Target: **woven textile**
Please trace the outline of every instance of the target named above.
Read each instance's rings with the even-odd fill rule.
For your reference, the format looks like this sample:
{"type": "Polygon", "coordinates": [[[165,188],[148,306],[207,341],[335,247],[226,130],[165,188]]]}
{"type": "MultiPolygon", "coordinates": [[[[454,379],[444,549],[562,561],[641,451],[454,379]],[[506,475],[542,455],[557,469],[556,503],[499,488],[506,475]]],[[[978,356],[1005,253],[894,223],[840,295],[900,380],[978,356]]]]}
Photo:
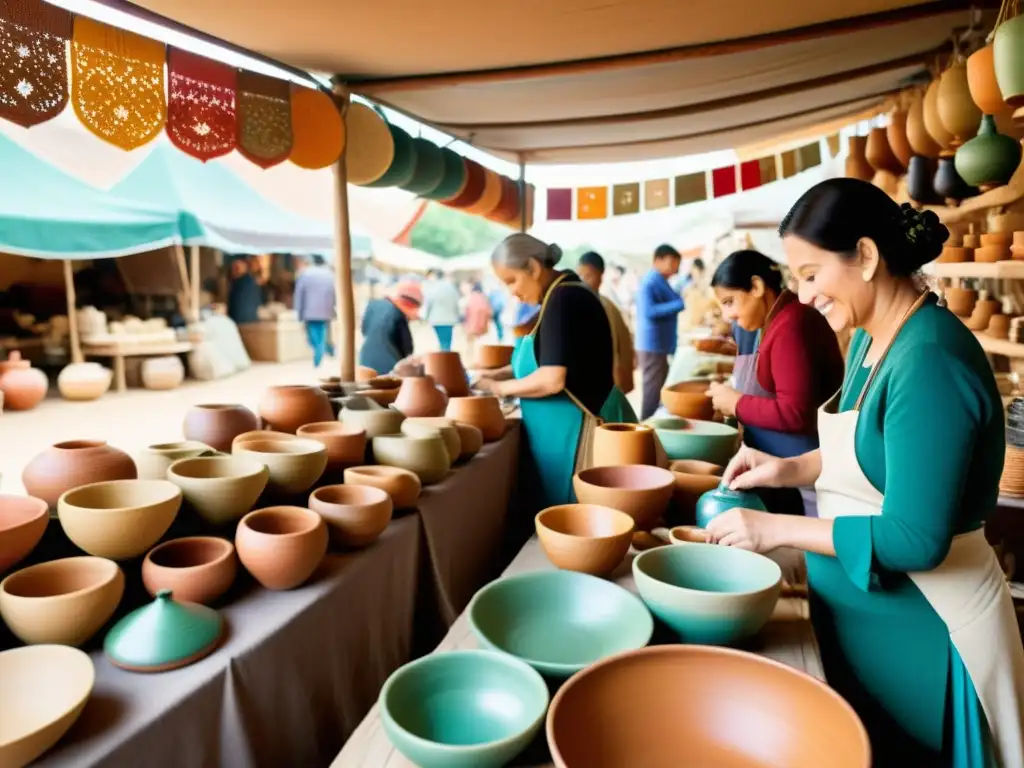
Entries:
{"type": "Polygon", "coordinates": [[[236,100],[237,69],[175,48],[169,48],[168,55],[169,100],[166,132],[171,142],[183,152],[204,161],[230,153],[236,147],[237,135],[236,100]]]}
{"type": "Polygon", "coordinates": [[[51,119],[61,113],[68,103],[66,44],[72,33],[72,15],[64,10],[37,0],[0,0],[0,117],[25,127],[30,127],[51,119]]]}
{"type": "Polygon", "coordinates": [[[250,161],[263,168],[269,168],[286,160],[291,152],[293,144],[290,99],[290,86],[288,82],[240,69],[238,73],[238,150],[250,161]]]}
{"type": "Polygon", "coordinates": [[[291,119],[293,143],[289,158],[292,163],[302,168],[314,170],[333,165],[339,158],[345,145],[345,128],[333,99],[322,91],[293,85],[291,89],[291,119]]]}

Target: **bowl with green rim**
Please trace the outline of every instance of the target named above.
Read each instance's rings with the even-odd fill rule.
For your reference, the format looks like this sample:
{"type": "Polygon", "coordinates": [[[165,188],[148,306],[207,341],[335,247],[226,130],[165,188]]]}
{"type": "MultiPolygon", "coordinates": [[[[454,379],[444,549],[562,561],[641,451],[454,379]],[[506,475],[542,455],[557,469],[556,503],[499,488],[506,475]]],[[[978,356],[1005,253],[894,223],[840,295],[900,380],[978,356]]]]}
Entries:
{"type": "Polygon", "coordinates": [[[635,582],[641,597],[654,616],[668,626],[682,642],[710,645],[733,645],[757,633],[771,617],[781,591],[782,572],[777,564],[765,556],[737,548],[712,544],[690,543],[684,546],[661,547],[643,552],[634,559],[632,568],[635,582]]]}
{"type": "Polygon", "coordinates": [[[407,664],[395,671],[384,684],[379,697],[381,720],[391,742],[400,753],[420,768],[498,768],[507,764],[528,746],[543,723],[549,701],[548,688],[541,675],[524,662],[505,654],[484,650],[463,650],[432,654],[407,664]]]}
{"type": "Polygon", "coordinates": [[[698,460],[725,466],[737,451],[739,443],[738,430],[731,426],[711,421],[670,417],[648,419],[645,423],[653,427],[667,455],[670,460],[698,460]]]}
{"type": "Polygon", "coordinates": [[[535,572],[499,579],[486,586],[475,595],[467,610],[467,617],[475,636],[482,646],[515,656],[547,676],[556,679],[566,678],[594,662],[617,653],[647,646],[653,631],[653,619],[641,600],[618,585],[597,577],[572,571],[553,570],[535,572]]]}

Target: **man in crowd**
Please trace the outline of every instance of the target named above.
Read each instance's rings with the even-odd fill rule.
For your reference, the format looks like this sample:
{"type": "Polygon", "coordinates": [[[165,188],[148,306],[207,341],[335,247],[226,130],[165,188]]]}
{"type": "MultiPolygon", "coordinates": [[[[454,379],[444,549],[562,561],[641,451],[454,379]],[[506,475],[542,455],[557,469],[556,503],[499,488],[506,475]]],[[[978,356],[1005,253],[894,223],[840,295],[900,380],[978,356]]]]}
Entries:
{"type": "Polygon", "coordinates": [[[636,342],[642,378],[642,398],[641,419],[647,419],[654,415],[660,403],[660,393],[665,383],[669,369],[669,356],[675,353],[678,341],[678,316],[684,309],[684,302],[678,293],[671,287],[669,280],[679,272],[681,261],[680,253],[670,245],[660,245],[655,251],[651,270],[641,280],[636,298],[637,331],[636,342]]]}
{"type": "Polygon", "coordinates": [[[428,275],[423,287],[423,308],[421,316],[434,330],[442,351],[451,351],[453,331],[460,319],[460,292],[451,280],[446,279],[440,270],[431,270],[428,275]]]}
{"type": "Polygon", "coordinates": [[[319,367],[325,354],[334,357],[334,347],[330,340],[331,330],[330,326],[335,316],[336,289],[333,273],[326,265],[322,256],[313,254],[311,261],[301,260],[298,276],[295,283],[294,308],[300,321],[305,324],[307,339],[314,352],[314,366],[319,367]]]}
{"type": "Polygon", "coordinates": [[[634,389],[634,371],[636,364],[636,357],[631,333],[619,309],[613,301],[601,292],[602,283],[605,272],[605,261],[598,253],[592,251],[584,253],[580,258],[576,270],[582,281],[598,294],[610,322],[613,338],[614,368],[613,372],[614,382],[625,395],[634,389]]]}

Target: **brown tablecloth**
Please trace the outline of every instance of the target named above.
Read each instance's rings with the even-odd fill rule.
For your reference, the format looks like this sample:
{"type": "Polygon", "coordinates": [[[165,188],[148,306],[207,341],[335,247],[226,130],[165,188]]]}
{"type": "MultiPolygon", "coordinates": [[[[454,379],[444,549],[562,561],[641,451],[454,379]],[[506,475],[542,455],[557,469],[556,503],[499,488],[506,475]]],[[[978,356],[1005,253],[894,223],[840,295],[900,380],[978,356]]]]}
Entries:
{"type": "MultiPolygon", "coordinates": [[[[821,680],[825,679],[818,646],[810,623],[808,605],[804,599],[785,598],[780,600],[770,621],[747,649],[803,671],[821,680]]],[[[378,707],[376,703],[333,762],[330,768],[416,768],[393,748],[382,726],[378,707]]],[[[504,572],[506,576],[532,571],[553,568],[536,539],[532,538],[504,572]]],[[[443,651],[478,647],[464,613],[458,619],[436,650],[443,651]]],[[[550,766],[542,729],[535,742],[513,766],[550,766]]],[[[635,593],[630,555],[614,575],[615,582],[635,593]]],[[[779,559],[789,560],[789,555],[779,559]]]]}

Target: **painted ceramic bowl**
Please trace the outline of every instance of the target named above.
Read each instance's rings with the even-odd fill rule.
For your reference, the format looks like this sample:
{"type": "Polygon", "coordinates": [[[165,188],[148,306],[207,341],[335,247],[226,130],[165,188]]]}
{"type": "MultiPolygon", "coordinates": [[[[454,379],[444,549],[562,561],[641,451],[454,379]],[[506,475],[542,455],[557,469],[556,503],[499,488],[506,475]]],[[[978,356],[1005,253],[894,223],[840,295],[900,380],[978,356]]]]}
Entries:
{"type": "Polygon", "coordinates": [[[235,456],[249,458],[265,465],[269,471],[268,487],[278,493],[289,494],[301,493],[309,490],[322,476],[328,464],[328,452],[323,443],[311,439],[296,438],[287,440],[259,440],[237,443],[232,451],[235,456]]]}
{"type": "Polygon", "coordinates": [[[329,537],[326,525],[321,517],[309,509],[287,506],[278,506],[253,511],[240,520],[236,532],[235,544],[239,558],[244,566],[263,587],[275,590],[285,590],[297,587],[309,579],[326,555],[329,537]]]}
{"type": "Polygon", "coordinates": [[[682,642],[712,645],[729,645],[756,634],[771,617],[781,590],[782,573],[780,567],[767,557],[737,548],[695,543],[687,546],[660,547],[642,553],[633,560],[633,576],[640,595],[653,614],[672,629],[682,642]]]}
{"type": "Polygon", "coordinates": [[[375,486],[348,485],[326,485],[313,491],[309,498],[309,508],[321,516],[327,525],[332,540],[342,547],[364,547],[374,542],[386,528],[392,517],[393,503],[388,492],[375,486]]]}
{"type": "Polygon", "coordinates": [[[742,508],[760,511],[768,511],[758,495],[752,491],[733,490],[722,483],[704,493],[697,502],[695,509],[696,525],[704,529],[716,517],[733,508],[742,508]]]}
{"type": "Polygon", "coordinates": [[[391,675],[381,690],[379,702],[382,723],[389,738],[399,752],[419,768],[498,768],[507,764],[527,746],[541,726],[549,701],[548,688],[540,674],[523,662],[504,654],[479,649],[432,654],[405,665],[391,675]]]}
{"type": "Polygon", "coordinates": [[[219,456],[184,459],[176,462],[168,469],[167,479],[180,488],[184,498],[208,523],[217,526],[235,522],[252,509],[269,482],[270,471],[264,463],[245,456],[219,456]]]}
{"type": "Polygon", "coordinates": [[[144,586],[151,596],[156,597],[161,590],[171,590],[176,600],[204,604],[213,603],[233,585],[237,571],[237,561],[234,545],[228,540],[216,537],[186,537],[165,542],[152,549],[145,557],[141,571],[144,586]]]}
{"type": "Polygon", "coordinates": [[[43,536],[49,521],[48,506],[45,501],[29,496],[19,496],[0,494],[0,574],[28,555],[35,547],[43,536]]]}
{"type": "Polygon", "coordinates": [[[555,678],[564,678],[601,659],[623,651],[643,647],[649,642],[653,631],[653,619],[641,601],[626,590],[606,580],[580,573],[553,570],[529,573],[496,580],[479,591],[470,603],[467,614],[473,632],[483,647],[508,653],[526,662],[543,674],[555,678]]]}
{"type": "Polygon", "coordinates": [[[740,447],[738,431],[733,427],[708,420],[676,418],[655,418],[644,422],[653,427],[670,460],[699,460],[725,466],[740,447]]]}
{"type": "Polygon", "coordinates": [[[610,574],[621,563],[629,548],[635,526],[634,521],[629,515],[609,507],[583,504],[553,506],[538,513],[535,519],[536,532],[542,548],[550,561],[559,568],[599,576],[610,574]]]}
{"type": "Polygon", "coordinates": [[[410,471],[399,467],[377,466],[361,466],[346,469],[344,473],[344,481],[346,485],[359,485],[376,487],[386,491],[391,497],[395,511],[413,508],[420,495],[422,486],[418,476],[410,471]]]}
{"type": "Polygon", "coordinates": [[[592,504],[609,507],[624,512],[634,519],[637,530],[650,530],[663,515],[672,496],[675,479],[670,471],[656,467],[643,465],[628,465],[624,466],[591,468],[578,473],[573,480],[574,488],[578,501],[583,504],[592,504]]]}

